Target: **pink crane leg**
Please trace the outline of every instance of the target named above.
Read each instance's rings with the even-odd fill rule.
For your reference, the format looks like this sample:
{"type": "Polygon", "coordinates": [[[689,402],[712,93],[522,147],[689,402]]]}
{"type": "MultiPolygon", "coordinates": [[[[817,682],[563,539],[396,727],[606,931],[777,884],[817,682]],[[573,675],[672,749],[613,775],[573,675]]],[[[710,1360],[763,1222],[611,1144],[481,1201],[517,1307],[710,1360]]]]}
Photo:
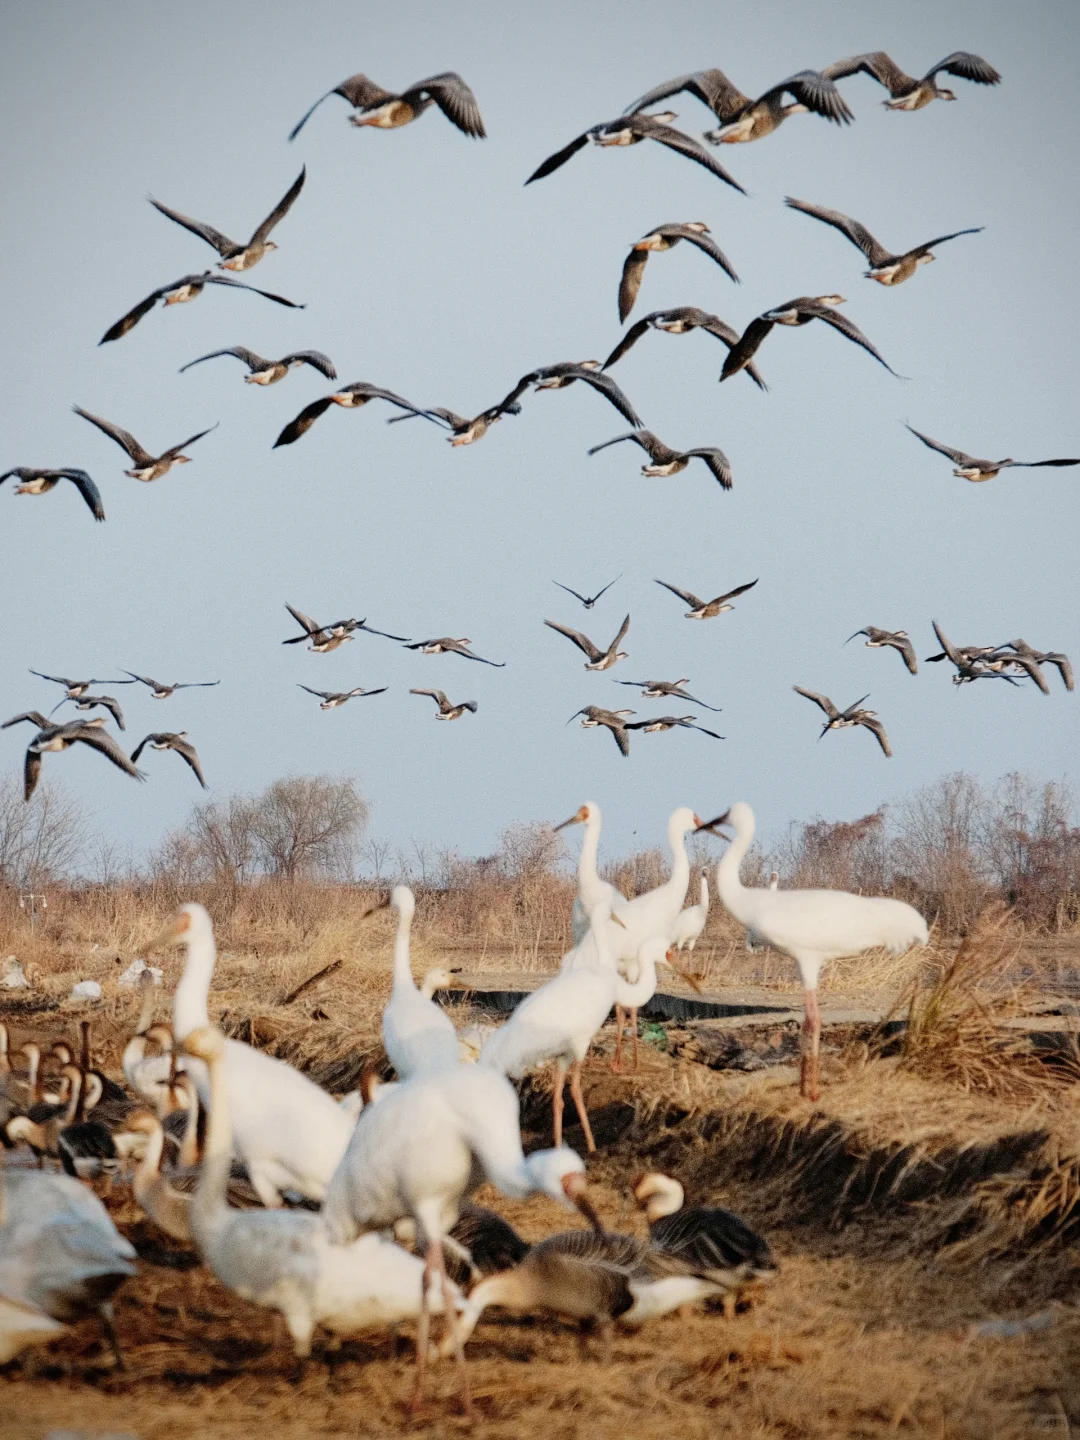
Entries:
{"type": "Polygon", "coordinates": [[[566,1079],[566,1070],[560,1062],[556,1061],[556,1078],[553,1093],[553,1130],[555,1147],[559,1147],[562,1143],[563,1117],[564,1101],[563,1092],[566,1079]]]}
{"type": "Polygon", "coordinates": [[[821,1017],[816,988],[804,988],[805,1017],[802,1036],[803,1044],[800,1091],[803,1096],[815,1102],[820,1099],[819,1070],[819,1057],[821,1026],[821,1017]]]}
{"type": "Polygon", "coordinates": [[[596,1147],[582,1093],[581,1068],[581,1061],[575,1061],[570,1070],[570,1084],[571,1092],[580,1122],[585,1136],[588,1154],[595,1153],[596,1147]]]}

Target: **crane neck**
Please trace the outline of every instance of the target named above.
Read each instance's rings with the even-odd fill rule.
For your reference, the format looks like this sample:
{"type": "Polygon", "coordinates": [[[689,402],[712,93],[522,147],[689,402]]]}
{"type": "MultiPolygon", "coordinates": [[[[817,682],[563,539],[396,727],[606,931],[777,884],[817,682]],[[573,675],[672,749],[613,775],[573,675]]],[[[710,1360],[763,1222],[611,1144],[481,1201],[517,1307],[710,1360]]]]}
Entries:
{"type": "Polygon", "coordinates": [[[143,1184],[160,1178],[161,1164],[164,1145],[164,1131],[159,1123],[146,1132],[146,1144],[141,1158],[138,1163],[137,1176],[138,1181],[143,1184]]]}
{"type": "Polygon", "coordinates": [[[735,836],[716,865],[716,889],[718,897],[726,909],[741,923],[749,923],[746,911],[746,901],[750,892],[742,884],[740,878],[741,864],[754,838],[754,827],[752,822],[736,828],[735,836]]]}
{"type": "Polygon", "coordinates": [[[226,1056],[224,1050],[207,1062],[210,1101],[206,1145],[199,1182],[191,1203],[192,1219],[200,1231],[208,1231],[226,1220],[226,1197],[232,1159],[232,1126],[227,1093],[226,1056]]]}
{"type": "Polygon", "coordinates": [[[710,901],[708,879],[707,874],[703,873],[701,878],[700,887],[700,904],[707,915],[710,901]]]}
{"type": "Polygon", "coordinates": [[[690,863],[686,843],[686,831],[671,824],[668,837],[672,853],[672,870],[668,881],[659,888],[661,893],[670,897],[680,909],[685,898],[690,876],[690,863]]]}
{"type": "Polygon", "coordinates": [[[192,937],[187,944],[187,954],[184,971],[175,993],[173,1010],[174,1034],[177,1042],[181,1042],[193,1031],[209,1024],[207,1000],[216,961],[216,946],[212,935],[192,937]]]}
{"type": "Polygon", "coordinates": [[[395,938],[393,964],[393,990],[408,989],[416,989],[411,969],[410,952],[410,943],[412,914],[403,910],[399,915],[395,938]]]}

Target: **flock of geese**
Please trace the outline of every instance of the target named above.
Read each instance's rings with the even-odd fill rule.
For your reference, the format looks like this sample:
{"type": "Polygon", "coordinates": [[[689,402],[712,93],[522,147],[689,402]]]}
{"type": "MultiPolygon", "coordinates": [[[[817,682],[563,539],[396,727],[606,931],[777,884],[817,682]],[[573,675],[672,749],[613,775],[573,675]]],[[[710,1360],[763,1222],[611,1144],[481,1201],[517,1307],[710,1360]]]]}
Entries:
{"type": "Polygon", "coordinates": [[[590,1195],[585,1159],[563,1142],[566,1079],[588,1155],[596,1150],[581,1078],[585,1055],[615,1008],[618,1071],[627,1021],[637,1068],[637,1009],[656,992],[658,964],[680,968],[679,954],[703,932],[709,908],[708,877],[702,873],[699,903],[683,908],[690,877],[687,835],[731,828],[734,838],[714,870],[717,898],[756,938],[796,960],[806,995],[802,1092],[817,1099],[820,1022],[815,988],[826,961],[879,945],[898,953],[928,940],[925,920],[903,902],[845,894],[743,888],[738,869],[755,832],[753,814],[742,801],[711,822],[680,806],[668,820],[671,875],[660,887],[628,900],[597,872],[600,808],[588,802],[558,828],[584,825],[572,922],[574,942],[555,976],[525,999],[503,1025],[459,1033],[435,996],[452,976],[435,970],[417,987],[409,960],[414,894],[401,885],[383,902],[398,914],[389,992],[382,1019],[382,1042],[395,1079],[384,1084],[368,1069],[357,1092],[333,1098],[295,1068],[225,1034],[210,1022],[208,1005],[216,958],[212,919],[200,904],[185,903],[153,947],[178,944],[187,952],[169,1023],[154,1022],[155,972],[140,972],[141,1014],[122,1055],[123,1085],[95,1066],[89,1021],[82,1022],[80,1044],[24,1042],[13,1054],[0,1024],[0,1140],[37,1158],[37,1170],[7,1164],[0,1172],[0,1361],[58,1336],[69,1322],[98,1312],[120,1362],[111,1297],[136,1270],[136,1255],[88,1184],[130,1173],[133,1199],[165,1234],[192,1247],[218,1280],[243,1300],[281,1313],[302,1366],[318,1328],[340,1335],[417,1320],[414,1410],[422,1401],[427,1364],[439,1356],[457,1356],[463,1408],[471,1410],[464,1346],[488,1306],[553,1313],[601,1329],[607,1354],[614,1321],[634,1326],[716,1296],[729,1308],[740,1288],[776,1273],[771,1246],[737,1216],[717,1207],[685,1207],[682,1183],[658,1172],[637,1177],[630,1189],[648,1224],[648,1238],[608,1231],[590,1195]],[[470,1196],[484,1181],[508,1199],[540,1194],[579,1210],[587,1225],[529,1245],[503,1217],[472,1204],[470,1196]],[[552,1147],[524,1153],[517,1092],[510,1081],[553,1063],[552,1147]],[[444,1317],[442,1341],[432,1346],[429,1323],[444,1317]]]}

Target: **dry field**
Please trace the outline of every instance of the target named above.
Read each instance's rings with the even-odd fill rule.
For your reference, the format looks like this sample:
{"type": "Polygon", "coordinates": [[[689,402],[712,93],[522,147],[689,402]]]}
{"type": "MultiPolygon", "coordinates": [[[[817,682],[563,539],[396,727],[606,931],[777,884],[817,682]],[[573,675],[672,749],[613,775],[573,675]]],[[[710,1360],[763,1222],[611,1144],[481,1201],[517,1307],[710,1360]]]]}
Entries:
{"type": "MultiPolygon", "coordinates": [[[[1067,1041],[1034,1053],[1024,1018],[1080,955],[1075,941],[1033,942],[1000,922],[966,947],[942,946],[916,958],[837,967],[825,1002],[911,1017],[907,1030],[887,1035],[864,1023],[827,1030],[823,1100],[815,1107],[797,1098],[789,1067],[716,1071],[688,1057],[693,1024],[651,1029],[637,1077],[610,1074],[611,1031],[596,1045],[586,1079],[601,1153],[592,1167],[603,1216],[613,1228],[638,1228],[626,1185],[641,1168],[663,1168],[685,1181],[690,1203],[712,1201],[734,1207],[773,1241],[782,1272],[729,1316],[695,1310],[619,1336],[607,1367],[561,1322],[490,1314],[469,1347],[479,1437],[708,1437],[944,1437],[973,1440],[1066,1434],[1080,1422],[1078,1267],[1071,1247],[1080,1215],[1080,1084],[1067,1041]]],[[[89,1321],[48,1352],[22,1358],[0,1372],[0,1436],[36,1440],[53,1429],[175,1437],[248,1436],[259,1426],[276,1437],[464,1434],[450,1366],[437,1368],[426,1414],[415,1422],[405,1415],[412,1357],[407,1335],[368,1334],[314,1359],[299,1380],[275,1317],[239,1302],[145,1222],[118,1185],[106,1201],[141,1255],[139,1274],[118,1293],[118,1330],[129,1368],[117,1374],[89,1321]]],[[[213,1007],[229,1030],[294,1061],[335,1091],[350,1087],[366,1058],[379,1058],[378,1016],[388,988],[390,925],[385,914],[363,922],[360,897],[350,913],[282,918],[238,911],[224,925],[213,1007]],[[336,964],[292,1001],[282,1003],[308,977],[336,964]]],[[[0,999],[14,1039],[70,1034],[84,1014],[95,1017],[96,1051],[114,1073],[136,1004],[114,981],[168,913],[137,910],[121,897],[113,914],[57,905],[33,941],[15,916],[0,929],[0,954],[19,953],[36,984],[35,1000],[0,999]],[[101,979],[104,1001],[87,1009],[64,1000],[73,980],[101,979]]],[[[553,963],[558,942],[478,944],[421,907],[413,966],[460,965],[463,986],[478,972],[527,971],[553,963]]],[[[712,999],[750,984],[796,999],[785,961],[745,951],[740,935],[712,921],[700,964],[712,999]]],[[[549,1203],[504,1204],[484,1195],[533,1238],[577,1222],[549,1203]]],[[[527,1144],[547,1143],[543,1077],[522,1095],[527,1144]]],[[[178,960],[155,956],[171,988],[178,960]]],[[[1062,1017],[1032,1023],[1063,1031],[1074,1021],[1062,1017]]]]}

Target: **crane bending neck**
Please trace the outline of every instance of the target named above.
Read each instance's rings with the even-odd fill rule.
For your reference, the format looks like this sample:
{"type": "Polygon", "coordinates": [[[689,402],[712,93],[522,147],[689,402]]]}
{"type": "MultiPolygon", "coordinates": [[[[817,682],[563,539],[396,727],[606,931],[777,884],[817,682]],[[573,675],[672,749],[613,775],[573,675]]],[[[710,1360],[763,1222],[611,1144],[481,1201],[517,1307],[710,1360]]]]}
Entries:
{"type": "Polygon", "coordinates": [[[741,864],[754,838],[754,824],[752,818],[742,820],[736,828],[735,836],[716,865],[716,889],[718,897],[726,909],[741,923],[749,923],[747,901],[751,892],[741,884],[740,871],[741,864]]]}

